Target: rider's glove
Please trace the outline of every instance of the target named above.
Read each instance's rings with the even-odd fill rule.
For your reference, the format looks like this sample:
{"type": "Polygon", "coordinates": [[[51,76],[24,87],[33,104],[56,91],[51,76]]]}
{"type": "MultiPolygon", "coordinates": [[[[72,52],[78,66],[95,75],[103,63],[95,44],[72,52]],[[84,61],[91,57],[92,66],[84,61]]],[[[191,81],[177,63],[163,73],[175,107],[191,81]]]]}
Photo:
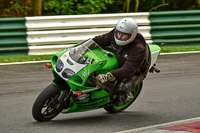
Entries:
{"type": "Polygon", "coordinates": [[[96,78],[97,82],[101,83],[102,84],[103,84],[110,81],[115,81],[115,77],[109,72],[105,74],[99,74],[96,78]]]}

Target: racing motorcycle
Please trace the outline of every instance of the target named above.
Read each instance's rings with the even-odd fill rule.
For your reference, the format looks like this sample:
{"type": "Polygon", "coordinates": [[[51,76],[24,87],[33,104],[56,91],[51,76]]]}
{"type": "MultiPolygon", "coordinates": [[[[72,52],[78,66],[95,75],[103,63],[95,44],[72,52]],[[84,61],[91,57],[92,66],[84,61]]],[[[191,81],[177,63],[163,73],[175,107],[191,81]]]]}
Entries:
{"type": "MultiPolygon", "coordinates": [[[[46,64],[47,68],[51,68],[54,78],[53,82],[42,91],[36,99],[33,105],[32,110],[32,114],[34,119],[40,122],[48,121],[54,118],[60,113],[69,113],[74,112],[85,111],[94,109],[103,108],[110,113],[117,113],[123,111],[133,103],[139,95],[142,88],[142,82],[135,87],[131,89],[132,97],[127,101],[122,104],[118,105],[114,102],[116,95],[110,95],[109,88],[108,89],[98,84],[95,78],[98,74],[104,74],[113,70],[118,69],[118,61],[114,53],[103,49],[96,43],[91,39],[79,43],[72,47],[64,49],[53,55],[51,59],[51,63],[46,64]]],[[[155,63],[160,52],[160,47],[156,45],[149,45],[150,47],[152,57],[149,71],[154,72],[154,71],[159,72],[159,70],[155,67],[155,63]]]]}

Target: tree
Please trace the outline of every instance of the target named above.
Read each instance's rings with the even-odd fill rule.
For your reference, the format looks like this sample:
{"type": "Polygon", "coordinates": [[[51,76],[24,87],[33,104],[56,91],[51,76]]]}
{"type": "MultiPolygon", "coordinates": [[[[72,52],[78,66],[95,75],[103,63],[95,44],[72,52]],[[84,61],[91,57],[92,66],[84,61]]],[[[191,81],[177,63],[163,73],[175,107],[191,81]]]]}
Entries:
{"type": "Polygon", "coordinates": [[[185,10],[196,10],[200,9],[200,0],[6,0],[0,0],[0,12],[1,12],[0,16],[5,17],[19,17],[30,16],[51,15],[62,15],[83,14],[87,14],[108,13],[112,13],[133,12],[141,12],[160,11],[164,11],[185,10]]]}
{"type": "Polygon", "coordinates": [[[10,17],[19,17],[31,15],[32,8],[31,5],[31,0],[10,0],[6,1],[4,0],[0,0],[0,8],[1,16],[10,17]]]}
{"type": "Polygon", "coordinates": [[[32,6],[33,10],[31,11],[33,11],[33,15],[36,16],[41,16],[42,14],[42,0],[32,0],[32,6]]]}
{"type": "Polygon", "coordinates": [[[43,0],[43,9],[44,15],[46,14],[50,15],[54,15],[54,14],[59,15],[63,15],[80,14],[93,14],[100,13],[104,10],[107,10],[107,8],[106,6],[113,3],[113,0],[43,0]]]}
{"type": "Polygon", "coordinates": [[[199,10],[200,8],[200,0],[114,0],[116,1],[112,4],[114,5],[108,5],[107,7],[109,10],[102,11],[105,13],[130,12],[142,12],[159,11],[166,11],[183,10],[199,10]]]}

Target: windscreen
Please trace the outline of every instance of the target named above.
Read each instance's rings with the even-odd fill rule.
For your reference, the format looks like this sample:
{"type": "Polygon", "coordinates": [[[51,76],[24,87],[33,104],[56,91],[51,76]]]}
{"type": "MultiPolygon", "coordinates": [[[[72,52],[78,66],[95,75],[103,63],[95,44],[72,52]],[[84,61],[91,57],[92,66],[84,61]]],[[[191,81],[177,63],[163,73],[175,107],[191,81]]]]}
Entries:
{"type": "Polygon", "coordinates": [[[77,46],[72,48],[69,53],[70,57],[76,62],[80,64],[87,64],[89,61],[87,57],[89,56],[87,55],[93,56],[95,58],[96,62],[99,61],[100,61],[104,58],[105,54],[104,56],[104,50],[96,43],[92,40],[88,40],[88,41],[81,43],[77,46]]]}

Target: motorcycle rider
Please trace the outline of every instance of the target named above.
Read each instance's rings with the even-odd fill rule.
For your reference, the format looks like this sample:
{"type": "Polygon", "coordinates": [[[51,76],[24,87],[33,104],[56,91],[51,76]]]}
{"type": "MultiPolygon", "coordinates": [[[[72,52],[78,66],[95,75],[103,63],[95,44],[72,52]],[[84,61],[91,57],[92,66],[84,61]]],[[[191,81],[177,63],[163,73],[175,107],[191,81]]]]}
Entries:
{"type": "Polygon", "coordinates": [[[132,18],[121,18],[123,19],[119,20],[115,28],[109,32],[105,34],[94,37],[93,40],[103,48],[112,51],[117,57],[119,64],[119,68],[113,71],[109,72],[105,74],[101,74],[96,77],[97,81],[98,82],[102,84],[107,84],[105,83],[117,81],[117,84],[114,89],[116,95],[118,95],[118,99],[115,100],[117,105],[123,104],[125,102],[131,99],[132,97],[131,89],[133,88],[143,80],[146,76],[149,69],[151,59],[151,55],[149,47],[141,33],[138,33],[138,26],[136,21],[132,18]]]}

